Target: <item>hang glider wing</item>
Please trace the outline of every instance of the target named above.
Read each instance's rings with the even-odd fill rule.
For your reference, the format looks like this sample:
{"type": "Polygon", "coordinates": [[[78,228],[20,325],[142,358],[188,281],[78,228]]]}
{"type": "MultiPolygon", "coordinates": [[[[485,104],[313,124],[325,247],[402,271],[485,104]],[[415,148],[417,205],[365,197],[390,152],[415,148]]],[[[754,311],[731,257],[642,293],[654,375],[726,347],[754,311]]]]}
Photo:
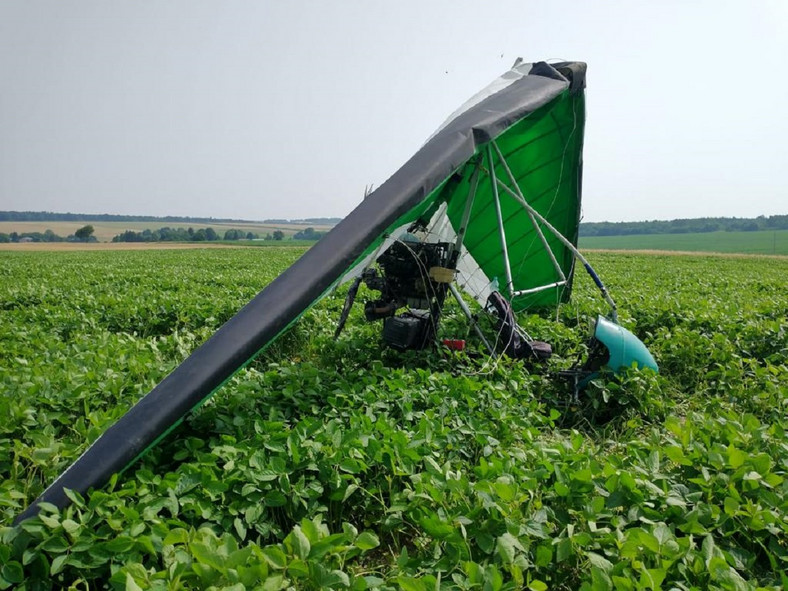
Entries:
{"type": "Polygon", "coordinates": [[[403,232],[416,223],[437,239],[456,243],[460,251],[458,283],[481,302],[495,286],[511,300],[516,309],[553,304],[569,295],[579,220],[584,116],[585,64],[581,62],[518,64],[517,65],[460,108],[406,163],[319,242],[261,292],[100,437],[17,518],[17,522],[36,514],[41,501],[64,507],[68,502],[65,487],[82,493],[105,484],[113,474],[124,470],[184,419],[342,279],[354,277],[403,232]]]}

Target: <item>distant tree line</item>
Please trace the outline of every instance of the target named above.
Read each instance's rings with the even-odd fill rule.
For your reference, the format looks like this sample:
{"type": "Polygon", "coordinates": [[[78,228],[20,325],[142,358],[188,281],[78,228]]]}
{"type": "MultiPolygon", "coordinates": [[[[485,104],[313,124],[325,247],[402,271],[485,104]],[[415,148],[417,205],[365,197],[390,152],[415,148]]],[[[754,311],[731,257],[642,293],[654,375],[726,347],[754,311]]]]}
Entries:
{"type": "Polygon", "coordinates": [[[326,234],[323,232],[319,232],[315,231],[313,227],[307,227],[307,228],[294,234],[293,237],[294,240],[312,240],[316,241],[323,237],[326,234]]]}
{"type": "MultiPolygon", "coordinates": [[[[127,230],[115,236],[111,242],[167,242],[171,241],[184,242],[198,242],[252,240],[267,240],[280,241],[286,239],[283,231],[277,230],[262,237],[258,234],[237,229],[228,229],[221,235],[211,227],[196,229],[189,227],[185,229],[181,227],[176,228],[164,227],[156,230],[147,229],[140,231],[127,230]]],[[[291,239],[298,240],[318,240],[324,235],[310,227],[295,234],[291,239]]]]}
{"type": "Polygon", "coordinates": [[[756,218],[709,218],[679,219],[667,221],[619,222],[604,222],[580,223],[579,232],[581,237],[626,235],[663,234],[701,233],[723,231],[733,232],[738,231],[779,230],[788,229],[788,215],[776,215],[772,216],[760,216],[756,218]]]}
{"type": "Polygon", "coordinates": [[[76,230],[74,234],[63,237],[48,229],[43,232],[22,232],[0,233],[0,243],[39,242],[97,242],[96,236],[93,236],[94,230],[93,225],[87,225],[76,230]]]}
{"type": "MultiPolygon", "coordinates": [[[[137,232],[129,229],[113,237],[112,242],[198,242],[250,240],[259,239],[259,234],[236,229],[228,229],[223,234],[219,234],[212,227],[196,229],[191,227],[183,228],[163,227],[155,230],[147,229],[137,232]]],[[[269,234],[266,238],[271,238],[269,234]]]]}

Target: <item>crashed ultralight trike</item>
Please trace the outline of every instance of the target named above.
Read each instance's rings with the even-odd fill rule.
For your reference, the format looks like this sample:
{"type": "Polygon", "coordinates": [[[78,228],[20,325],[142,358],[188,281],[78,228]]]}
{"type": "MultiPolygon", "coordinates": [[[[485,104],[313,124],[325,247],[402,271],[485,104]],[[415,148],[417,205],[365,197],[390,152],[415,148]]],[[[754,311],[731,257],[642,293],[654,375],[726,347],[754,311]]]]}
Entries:
{"type": "Polygon", "coordinates": [[[586,69],[583,62],[518,63],[460,107],[407,162],[304,255],[265,288],[105,432],[17,518],[18,522],[36,514],[42,501],[62,508],[69,503],[66,488],[82,494],[107,483],[113,474],[124,471],[292,325],[306,311],[343,281],[353,281],[348,292],[352,294],[362,280],[382,295],[364,308],[368,318],[383,321],[383,340],[400,348],[421,347],[433,338],[446,296],[453,295],[474,327],[481,332],[459,291],[494,310],[502,327],[508,324],[505,350],[545,356],[546,348],[517,331],[514,312],[553,305],[569,299],[576,260],[590,273],[610,308],[609,316],[597,318],[593,338],[598,354],[578,368],[574,386],[578,388],[603,365],[614,372],[633,363],[657,369],[653,359],[641,341],[617,323],[616,306],[600,279],[576,247],[580,217],[586,69]]]}

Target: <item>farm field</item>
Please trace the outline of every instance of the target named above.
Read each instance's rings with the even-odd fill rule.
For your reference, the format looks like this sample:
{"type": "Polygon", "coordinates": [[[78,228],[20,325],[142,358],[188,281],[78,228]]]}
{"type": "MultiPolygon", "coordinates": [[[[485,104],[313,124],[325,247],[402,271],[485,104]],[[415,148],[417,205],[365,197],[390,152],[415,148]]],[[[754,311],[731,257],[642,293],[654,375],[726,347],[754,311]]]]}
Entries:
{"type": "Polygon", "coordinates": [[[579,247],[586,249],[627,250],[661,250],[670,251],[757,254],[788,255],[788,230],[776,230],[778,231],[726,232],[693,233],[681,234],[662,234],[619,236],[598,236],[580,237],[579,247]]]}
{"type": "Polygon", "coordinates": [[[34,252],[105,251],[163,250],[179,250],[225,248],[239,248],[246,247],[279,249],[284,248],[300,248],[305,250],[314,245],[317,241],[289,239],[285,242],[266,240],[248,240],[226,241],[196,242],[99,242],[38,242],[16,243],[0,243],[0,251],[21,252],[34,252]]]}
{"type": "MultiPolygon", "coordinates": [[[[588,255],[619,304],[621,322],[644,340],[661,366],[661,373],[632,370],[618,380],[595,380],[575,403],[553,373],[570,366],[584,350],[589,322],[605,307],[588,276],[577,274],[572,301],[555,312],[521,315],[521,323],[534,337],[551,342],[555,355],[545,366],[443,351],[399,353],[379,348],[379,326],[364,323],[357,305],[340,340],[332,339],[344,292],[325,299],[141,460],[106,486],[61,512],[45,507],[40,516],[13,528],[13,518],[115,420],[305,250],[295,247],[65,252],[0,251],[0,553],[0,588],[231,589],[586,589],[785,589],[788,564],[788,259],[598,253],[588,255]]],[[[472,339],[455,310],[449,310],[441,336],[472,339]]]]}
{"type": "MultiPolygon", "coordinates": [[[[73,233],[78,229],[88,224],[94,226],[94,235],[99,242],[109,242],[114,237],[127,230],[139,232],[148,229],[152,230],[167,226],[175,228],[181,227],[198,229],[211,227],[218,233],[222,234],[229,229],[236,229],[264,235],[279,229],[288,237],[309,226],[306,225],[285,223],[276,224],[248,222],[244,223],[231,223],[219,222],[207,224],[182,222],[146,221],[133,222],[125,221],[81,221],[32,221],[28,222],[12,221],[0,221],[0,233],[7,233],[44,232],[49,229],[59,236],[65,237],[73,233]]],[[[327,231],[331,226],[311,225],[317,231],[327,231]]]]}

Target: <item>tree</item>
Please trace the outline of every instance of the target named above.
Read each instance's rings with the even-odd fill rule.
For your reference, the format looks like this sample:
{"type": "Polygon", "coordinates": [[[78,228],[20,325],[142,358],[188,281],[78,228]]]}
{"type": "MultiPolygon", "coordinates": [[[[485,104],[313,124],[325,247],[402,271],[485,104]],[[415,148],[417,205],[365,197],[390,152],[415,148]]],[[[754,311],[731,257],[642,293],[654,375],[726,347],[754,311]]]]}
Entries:
{"type": "Polygon", "coordinates": [[[75,236],[78,240],[86,242],[90,239],[91,235],[94,233],[94,229],[92,225],[87,225],[80,228],[75,232],[75,236]]]}
{"type": "Polygon", "coordinates": [[[284,239],[284,232],[280,230],[277,230],[273,232],[273,240],[280,241],[284,239]]]}
{"type": "Polygon", "coordinates": [[[318,240],[323,237],[323,233],[316,232],[313,227],[308,227],[303,230],[296,233],[293,237],[294,240],[318,240]]]}

